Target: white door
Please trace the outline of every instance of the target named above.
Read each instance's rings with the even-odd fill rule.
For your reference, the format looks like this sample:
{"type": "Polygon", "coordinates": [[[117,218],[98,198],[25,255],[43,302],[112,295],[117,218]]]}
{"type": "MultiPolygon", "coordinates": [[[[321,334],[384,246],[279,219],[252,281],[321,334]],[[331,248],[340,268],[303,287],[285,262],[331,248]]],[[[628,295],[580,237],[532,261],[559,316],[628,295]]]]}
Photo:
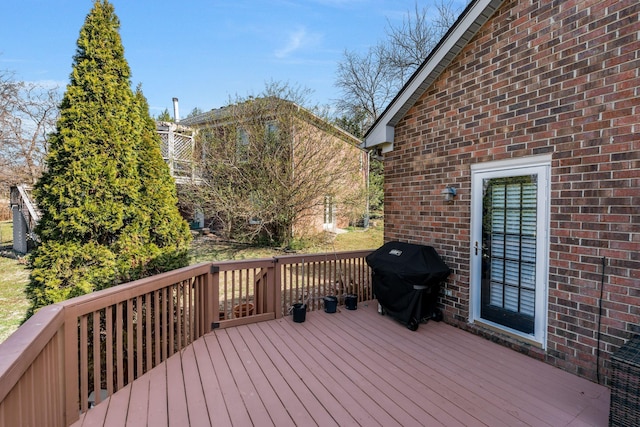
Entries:
{"type": "Polygon", "coordinates": [[[548,277],[549,181],[550,157],[539,157],[475,165],[472,168],[471,304],[471,321],[483,322],[546,346],[548,277]]]}

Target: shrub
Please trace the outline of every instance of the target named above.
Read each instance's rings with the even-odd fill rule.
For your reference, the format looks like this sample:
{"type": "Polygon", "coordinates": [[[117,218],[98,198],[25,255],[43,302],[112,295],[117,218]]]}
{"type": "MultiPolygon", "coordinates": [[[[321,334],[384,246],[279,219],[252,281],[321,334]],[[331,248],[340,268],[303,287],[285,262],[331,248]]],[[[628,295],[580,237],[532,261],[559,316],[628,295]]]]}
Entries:
{"type": "Polygon", "coordinates": [[[135,94],[131,88],[130,75],[119,33],[119,22],[108,0],[96,0],[80,32],[70,81],[62,101],[56,132],[51,136],[46,161],[46,170],[34,188],[34,193],[42,215],[36,231],[42,242],[33,252],[31,281],[27,290],[31,303],[31,314],[44,305],[127,281],[186,265],[186,253],[191,237],[188,226],[178,213],[175,185],[162,158],[159,138],[140,87],[135,94]]]}

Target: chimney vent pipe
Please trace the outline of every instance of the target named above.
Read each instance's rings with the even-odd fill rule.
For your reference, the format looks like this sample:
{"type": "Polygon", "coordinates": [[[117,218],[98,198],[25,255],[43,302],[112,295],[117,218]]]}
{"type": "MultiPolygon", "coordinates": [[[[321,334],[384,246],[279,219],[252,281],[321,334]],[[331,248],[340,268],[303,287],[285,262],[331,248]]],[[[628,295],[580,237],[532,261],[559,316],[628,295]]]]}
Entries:
{"type": "Polygon", "coordinates": [[[174,118],[175,123],[177,123],[180,121],[179,108],[178,99],[179,98],[175,97],[173,99],[174,118]]]}

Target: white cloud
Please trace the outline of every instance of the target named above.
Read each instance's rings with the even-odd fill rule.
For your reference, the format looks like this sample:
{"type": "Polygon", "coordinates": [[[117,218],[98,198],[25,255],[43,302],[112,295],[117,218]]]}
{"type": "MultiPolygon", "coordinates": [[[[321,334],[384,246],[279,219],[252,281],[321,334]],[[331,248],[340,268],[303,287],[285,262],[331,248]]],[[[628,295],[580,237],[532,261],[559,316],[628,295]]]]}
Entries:
{"type": "Polygon", "coordinates": [[[303,27],[299,27],[296,31],[290,33],[287,41],[284,47],[275,51],[276,58],[280,59],[284,59],[296,52],[302,49],[316,45],[317,45],[322,37],[322,35],[318,33],[310,33],[303,27]]]}

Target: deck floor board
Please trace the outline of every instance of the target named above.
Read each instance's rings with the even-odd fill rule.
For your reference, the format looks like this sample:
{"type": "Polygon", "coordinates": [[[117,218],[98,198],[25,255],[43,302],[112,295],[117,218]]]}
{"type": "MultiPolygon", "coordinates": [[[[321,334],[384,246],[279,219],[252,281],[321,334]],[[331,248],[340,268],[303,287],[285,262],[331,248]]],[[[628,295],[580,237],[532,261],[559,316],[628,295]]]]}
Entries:
{"type": "MultiPolygon", "coordinates": [[[[464,367],[459,364],[456,357],[442,356],[436,349],[443,346],[439,336],[431,336],[428,345],[422,347],[412,341],[413,332],[406,330],[398,331],[394,323],[373,325],[370,321],[359,325],[364,329],[363,333],[358,334],[361,340],[369,342],[368,348],[372,351],[382,352],[397,369],[418,380],[423,388],[430,391],[430,396],[441,396],[444,411],[460,420],[465,425],[484,425],[501,426],[518,425],[519,418],[509,416],[509,412],[503,401],[488,398],[492,387],[482,386],[486,389],[480,393],[474,390],[475,385],[470,382],[468,377],[461,374],[464,367]],[[504,414],[499,417],[493,414],[504,414]]],[[[440,324],[432,323],[422,326],[434,329],[440,324]]]]}
{"type": "Polygon", "coordinates": [[[608,420],[609,396],[608,389],[444,323],[427,322],[414,333],[387,316],[379,316],[374,303],[360,304],[355,311],[340,309],[337,313],[311,312],[304,323],[294,323],[290,317],[213,331],[87,412],[74,426],[105,425],[168,426],[288,425],[437,426],[605,426],[608,420]]]}
{"type": "Polygon", "coordinates": [[[281,338],[271,326],[262,323],[250,325],[255,338],[259,341],[269,356],[271,361],[277,368],[279,373],[291,388],[310,415],[318,425],[343,425],[348,422],[353,423],[353,420],[340,404],[325,388],[323,384],[316,380],[312,373],[307,371],[305,364],[285,345],[281,338]]]}
{"type": "MultiPolygon", "coordinates": [[[[371,367],[370,374],[374,380],[384,380],[388,387],[395,387],[403,390],[407,399],[412,400],[425,411],[429,410],[429,416],[436,418],[441,423],[448,426],[459,425],[469,426],[478,425],[485,425],[468,412],[482,411],[482,406],[465,400],[464,395],[454,393],[459,387],[445,376],[434,370],[427,364],[422,371],[415,368],[416,361],[410,358],[402,352],[389,346],[389,335],[386,340],[382,338],[383,331],[368,328],[370,324],[360,324],[361,329],[343,339],[343,348],[351,347],[344,340],[350,342],[355,349],[354,356],[366,362],[368,366],[375,367],[382,366],[388,368],[375,371],[371,367]],[[459,411],[461,406],[466,407],[465,411],[459,411]],[[425,406],[425,400],[430,403],[425,406]]],[[[327,328],[333,329],[340,325],[327,324],[327,328]]],[[[504,423],[494,423],[498,427],[504,423]]]]}
{"type": "MultiPolygon", "coordinates": [[[[261,380],[269,384],[273,393],[273,398],[277,398],[279,401],[278,409],[282,408],[290,416],[292,425],[313,425],[315,421],[285,379],[271,359],[272,355],[276,357],[273,353],[269,354],[256,338],[250,328],[242,328],[238,330],[238,334],[244,341],[247,346],[252,349],[253,363],[261,369],[261,380]]],[[[268,390],[265,384],[265,390],[268,394],[268,390]]],[[[270,405],[267,405],[271,410],[270,405]]]]}
{"type": "Polygon", "coordinates": [[[277,392],[265,376],[259,361],[253,353],[253,350],[245,342],[239,332],[242,328],[231,328],[227,330],[231,344],[236,350],[242,363],[242,368],[246,373],[247,378],[252,384],[260,401],[267,413],[267,417],[279,426],[294,426],[295,424],[283,403],[278,396],[277,392]]]}
{"type": "Polygon", "coordinates": [[[204,392],[202,385],[202,379],[197,362],[195,357],[194,346],[187,346],[182,353],[182,361],[185,390],[186,401],[188,408],[189,420],[189,424],[194,427],[204,426],[203,427],[209,426],[213,423],[210,418],[204,392]]]}
{"type": "Polygon", "coordinates": [[[131,397],[129,401],[128,415],[126,419],[126,427],[133,427],[146,424],[147,420],[149,400],[149,375],[144,375],[132,383],[131,393],[131,397]]]}
{"type": "Polygon", "coordinates": [[[353,345],[357,338],[343,333],[336,333],[336,326],[332,322],[328,322],[329,316],[326,316],[308,326],[310,333],[324,341],[332,341],[339,359],[338,363],[345,368],[347,374],[359,373],[358,380],[362,380],[361,387],[371,390],[380,390],[384,393],[384,397],[392,400],[394,404],[411,418],[398,414],[394,415],[395,419],[403,425],[420,424],[435,425],[439,423],[438,419],[449,418],[447,424],[450,425],[453,420],[444,410],[436,418],[421,406],[422,402],[416,397],[416,393],[410,390],[407,385],[411,383],[411,376],[402,376],[399,371],[393,372],[389,370],[378,371],[374,370],[374,366],[392,366],[391,361],[381,358],[375,359],[376,351],[371,349],[364,349],[359,345],[353,345]]]}
{"type": "MultiPolygon", "coordinates": [[[[486,411],[475,413],[483,416],[482,421],[490,425],[516,425],[517,418],[531,425],[557,425],[558,421],[563,425],[571,419],[566,420],[558,419],[559,414],[548,414],[553,409],[548,402],[540,400],[541,393],[531,394],[530,385],[520,380],[519,371],[506,364],[496,364],[492,354],[475,353],[475,349],[485,340],[479,337],[472,336],[473,340],[463,346],[451,339],[450,335],[440,332],[445,325],[434,322],[423,326],[431,329],[433,335],[429,341],[410,341],[411,330],[402,331],[403,338],[399,341],[396,337],[390,336],[388,343],[396,346],[399,342],[406,354],[413,358],[413,364],[422,364],[419,370],[432,368],[454,381],[456,389],[464,393],[486,411]],[[501,414],[498,420],[494,414],[501,414]],[[517,417],[510,415],[517,413],[517,417]]],[[[387,322],[379,327],[393,333],[394,324],[387,322]]],[[[508,352],[515,353],[511,350],[505,348],[508,352]]],[[[531,359],[529,363],[538,362],[531,359]]]]}
{"type": "MultiPolygon", "coordinates": [[[[188,407],[184,379],[184,372],[182,368],[182,359],[183,353],[181,352],[172,357],[168,358],[166,362],[166,376],[168,396],[167,401],[168,422],[169,426],[190,425],[188,407]]],[[[189,387],[194,387],[194,384],[190,384],[189,387]]]]}
{"type": "Polygon", "coordinates": [[[166,363],[161,363],[143,376],[148,376],[149,388],[149,397],[147,417],[147,425],[162,427],[168,425],[168,409],[167,404],[168,394],[166,372],[166,363]]]}
{"type": "Polygon", "coordinates": [[[202,386],[202,390],[209,414],[209,418],[213,425],[214,419],[216,426],[224,427],[232,425],[222,391],[206,344],[204,338],[193,342],[194,351],[202,386]]]}
{"type": "Polygon", "coordinates": [[[353,423],[353,420],[346,422],[351,418],[366,425],[381,425],[381,421],[376,417],[376,413],[382,414],[378,407],[373,407],[371,412],[366,410],[367,406],[373,403],[369,400],[365,402],[365,396],[363,392],[352,386],[349,382],[340,380],[333,371],[333,366],[330,362],[320,351],[316,346],[321,343],[317,339],[311,347],[305,341],[301,341],[299,333],[296,329],[287,331],[286,324],[280,322],[268,325],[278,337],[287,336],[286,340],[280,339],[280,347],[289,358],[299,360],[297,372],[301,380],[308,385],[320,384],[323,388],[312,391],[316,397],[320,394],[331,396],[332,400],[327,408],[331,416],[335,410],[345,422],[336,419],[338,425],[353,423]]]}
{"type": "MultiPolygon", "coordinates": [[[[251,425],[251,419],[248,411],[246,407],[243,403],[241,392],[239,391],[228,363],[227,357],[223,352],[219,342],[219,338],[227,333],[223,330],[214,334],[210,334],[204,337],[213,367],[217,376],[227,410],[231,420],[231,425],[251,425]]],[[[228,355],[228,359],[238,356],[228,355]]]]}

